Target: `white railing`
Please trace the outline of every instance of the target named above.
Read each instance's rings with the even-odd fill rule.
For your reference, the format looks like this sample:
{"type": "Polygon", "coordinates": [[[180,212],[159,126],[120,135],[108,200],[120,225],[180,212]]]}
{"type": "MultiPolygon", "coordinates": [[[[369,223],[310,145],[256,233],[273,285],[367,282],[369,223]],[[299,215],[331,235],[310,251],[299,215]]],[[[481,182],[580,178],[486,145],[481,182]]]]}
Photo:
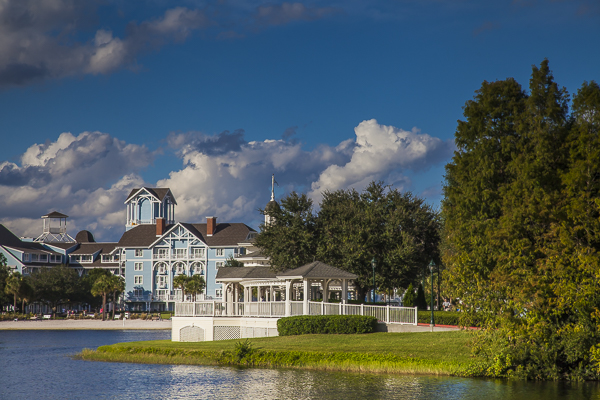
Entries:
{"type": "Polygon", "coordinates": [[[175,316],[219,317],[224,316],[267,317],[278,317],[302,315],[360,315],[376,317],[379,322],[417,325],[417,308],[409,307],[383,306],[362,305],[318,302],[307,302],[307,312],[304,311],[305,303],[301,301],[281,302],[246,302],[200,301],[202,302],[175,302],[175,316]],[[286,305],[290,306],[286,314],[286,305]]]}

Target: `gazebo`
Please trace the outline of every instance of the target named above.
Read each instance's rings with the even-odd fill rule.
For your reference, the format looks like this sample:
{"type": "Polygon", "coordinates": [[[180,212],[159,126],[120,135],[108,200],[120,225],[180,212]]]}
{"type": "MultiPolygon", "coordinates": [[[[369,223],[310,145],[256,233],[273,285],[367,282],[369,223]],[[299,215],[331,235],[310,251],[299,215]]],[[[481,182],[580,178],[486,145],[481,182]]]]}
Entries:
{"type": "Polygon", "coordinates": [[[275,273],[268,267],[219,268],[215,282],[223,284],[223,302],[227,303],[227,309],[234,311],[236,302],[246,304],[256,302],[279,302],[286,304],[284,316],[290,315],[292,303],[302,301],[302,314],[309,315],[309,301],[320,300],[327,301],[333,283],[336,288],[341,288],[341,301],[344,305],[348,297],[348,287],[349,281],[356,279],[357,275],[342,270],[319,261],[315,261],[301,267],[279,273],[275,273]]]}

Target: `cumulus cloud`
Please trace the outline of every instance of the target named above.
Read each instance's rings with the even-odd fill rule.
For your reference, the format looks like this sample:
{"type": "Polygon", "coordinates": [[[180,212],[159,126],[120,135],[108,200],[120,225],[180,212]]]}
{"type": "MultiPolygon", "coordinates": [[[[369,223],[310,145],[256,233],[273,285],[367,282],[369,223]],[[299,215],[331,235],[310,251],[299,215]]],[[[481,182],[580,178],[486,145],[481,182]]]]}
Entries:
{"type": "Polygon", "coordinates": [[[312,183],[310,194],[313,199],[320,201],[323,191],[330,190],[347,189],[351,187],[362,189],[372,180],[384,180],[389,181],[389,177],[396,176],[394,180],[399,182],[406,180],[404,176],[397,176],[398,172],[404,169],[417,170],[424,169],[450,157],[454,149],[453,141],[445,141],[422,133],[417,129],[407,131],[391,126],[380,125],[375,119],[361,122],[355,129],[356,139],[350,160],[343,165],[337,164],[331,165],[324,170],[316,181],[312,183]]]}
{"type": "MultiPolygon", "coordinates": [[[[181,168],[174,171],[164,171],[164,178],[154,182],[145,181],[141,175],[144,168],[153,162],[155,155],[144,146],[126,143],[103,132],[84,132],[76,136],[70,133],[63,133],[54,141],[30,146],[20,157],[20,163],[0,162],[0,221],[18,234],[37,236],[41,230],[40,216],[56,209],[70,216],[69,231],[73,234],[82,229],[89,229],[100,240],[117,240],[124,231],[125,217],[124,200],[131,189],[139,186],[170,187],[177,201],[176,220],[186,222],[203,222],[207,215],[214,215],[224,222],[243,222],[257,228],[263,218],[257,210],[264,207],[270,198],[271,174],[275,174],[280,186],[275,193],[280,197],[292,191],[308,193],[318,205],[323,191],[353,188],[361,190],[372,180],[382,180],[402,190],[411,190],[411,179],[430,168],[447,162],[454,149],[453,142],[440,140],[416,129],[409,131],[368,120],[361,122],[355,129],[355,136],[332,146],[323,144],[310,148],[297,140],[279,140],[246,141],[243,130],[227,131],[214,135],[207,135],[200,132],[174,133],[167,136],[167,143],[173,151],[162,156],[181,158],[181,168]]],[[[433,196],[439,196],[439,185],[425,189],[433,196]]]]}
{"type": "MultiPolygon", "coordinates": [[[[126,143],[105,133],[95,132],[84,132],[76,136],[70,133],[62,133],[56,141],[31,145],[20,158],[20,165],[6,162],[0,163],[0,203],[4,204],[0,212],[0,221],[10,227],[17,221],[35,220],[53,209],[67,214],[76,222],[74,226],[82,229],[91,226],[109,231],[115,227],[115,213],[124,215],[123,206],[123,192],[144,183],[138,173],[153,161],[153,154],[144,146],[126,143]]],[[[17,232],[31,235],[31,223],[17,232]]],[[[39,222],[32,225],[36,227],[35,232],[39,233],[39,222]]]]}

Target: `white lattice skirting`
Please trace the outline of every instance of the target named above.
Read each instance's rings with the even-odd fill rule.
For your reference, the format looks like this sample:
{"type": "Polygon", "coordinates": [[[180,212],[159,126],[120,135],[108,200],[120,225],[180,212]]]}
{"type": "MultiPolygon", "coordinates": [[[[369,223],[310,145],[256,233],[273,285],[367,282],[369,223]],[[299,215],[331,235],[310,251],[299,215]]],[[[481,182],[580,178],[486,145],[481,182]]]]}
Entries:
{"type": "Polygon", "coordinates": [[[185,342],[195,342],[204,341],[204,329],[196,326],[187,326],[180,329],[180,341],[185,342]]]}
{"type": "Polygon", "coordinates": [[[191,342],[221,340],[232,340],[246,338],[253,338],[278,336],[277,325],[277,318],[221,318],[199,317],[172,317],[172,341],[191,342]]]}

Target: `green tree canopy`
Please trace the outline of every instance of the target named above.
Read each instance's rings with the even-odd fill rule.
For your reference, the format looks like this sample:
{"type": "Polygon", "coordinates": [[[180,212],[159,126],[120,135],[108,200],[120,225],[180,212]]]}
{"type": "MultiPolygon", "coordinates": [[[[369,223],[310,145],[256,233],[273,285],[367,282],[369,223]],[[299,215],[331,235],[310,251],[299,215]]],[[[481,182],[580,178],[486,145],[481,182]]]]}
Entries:
{"type": "Polygon", "coordinates": [[[447,164],[442,209],[444,232],[443,256],[449,286],[466,310],[488,318],[479,348],[504,363],[503,371],[532,378],[561,378],[582,379],[597,378],[600,367],[590,350],[600,339],[598,328],[600,318],[597,276],[600,266],[598,257],[600,228],[599,215],[600,139],[600,89],[595,82],[585,83],[573,99],[573,113],[568,112],[568,94],[555,81],[545,59],[539,67],[533,66],[528,93],[513,79],[483,84],[464,108],[465,119],[459,122],[455,137],[457,149],[451,163],[447,164]]]}
{"type": "Polygon", "coordinates": [[[402,193],[379,182],[372,182],[361,194],[354,189],[325,192],[317,215],[312,211],[312,201],[305,196],[292,193],[281,200],[281,208],[269,210],[274,222],[261,226],[261,231],[256,240],[256,244],[271,261],[272,268],[277,271],[299,267],[316,259],[358,275],[355,285],[359,288],[361,298],[372,286],[372,272],[371,261],[375,257],[377,286],[384,290],[407,286],[423,274],[430,258],[439,259],[438,251],[440,222],[436,212],[421,199],[408,192],[402,193]]]}
{"type": "Polygon", "coordinates": [[[39,271],[32,273],[29,277],[29,281],[35,293],[35,300],[45,303],[55,310],[58,304],[73,302],[78,293],[80,280],[77,272],[73,269],[62,265],[49,268],[43,267],[39,271]]]}

